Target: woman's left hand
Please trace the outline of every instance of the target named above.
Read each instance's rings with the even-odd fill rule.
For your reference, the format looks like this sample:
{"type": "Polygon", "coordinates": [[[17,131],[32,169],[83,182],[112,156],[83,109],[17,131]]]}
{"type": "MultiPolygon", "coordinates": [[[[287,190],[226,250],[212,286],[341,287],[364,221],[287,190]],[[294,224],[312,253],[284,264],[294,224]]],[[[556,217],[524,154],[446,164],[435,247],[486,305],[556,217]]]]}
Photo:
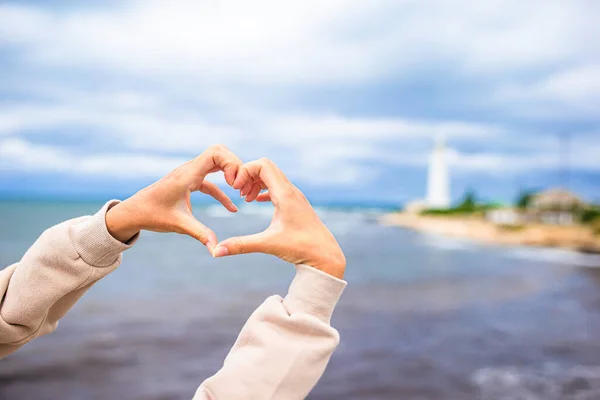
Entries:
{"type": "Polygon", "coordinates": [[[189,235],[206,245],[211,253],[217,242],[215,233],[195,218],[192,213],[190,194],[195,191],[200,191],[213,197],[223,204],[229,211],[236,212],[237,208],[226,194],[214,184],[205,180],[206,175],[220,170],[224,172],[225,179],[229,185],[233,184],[242,161],[222,144],[211,147],[197,157],[180,166],[153,184],[141,190],[129,198],[111,208],[106,215],[106,222],[108,230],[113,237],[123,242],[128,242],[139,230],[147,230],[159,232],[174,232],[189,235]]]}

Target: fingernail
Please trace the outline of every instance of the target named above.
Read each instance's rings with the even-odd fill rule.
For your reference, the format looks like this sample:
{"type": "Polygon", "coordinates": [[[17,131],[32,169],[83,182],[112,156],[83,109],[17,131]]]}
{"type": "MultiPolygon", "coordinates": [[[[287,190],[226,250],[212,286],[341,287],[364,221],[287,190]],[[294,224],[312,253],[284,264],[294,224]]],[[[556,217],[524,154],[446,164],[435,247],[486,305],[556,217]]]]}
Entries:
{"type": "Polygon", "coordinates": [[[221,257],[226,256],[229,254],[229,250],[224,246],[218,246],[214,249],[213,253],[213,257],[221,257]]]}

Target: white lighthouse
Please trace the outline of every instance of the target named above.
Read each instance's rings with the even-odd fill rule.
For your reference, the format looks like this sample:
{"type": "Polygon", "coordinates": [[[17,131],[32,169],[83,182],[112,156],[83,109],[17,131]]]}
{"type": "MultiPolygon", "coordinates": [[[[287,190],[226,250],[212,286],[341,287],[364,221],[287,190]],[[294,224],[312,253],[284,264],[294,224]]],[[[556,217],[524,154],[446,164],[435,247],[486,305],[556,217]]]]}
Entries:
{"type": "Polygon", "coordinates": [[[427,207],[438,209],[449,208],[450,204],[450,198],[449,175],[446,154],[446,150],[443,138],[439,137],[436,141],[435,145],[430,157],[428,174],[427,195],[427,207]]]}

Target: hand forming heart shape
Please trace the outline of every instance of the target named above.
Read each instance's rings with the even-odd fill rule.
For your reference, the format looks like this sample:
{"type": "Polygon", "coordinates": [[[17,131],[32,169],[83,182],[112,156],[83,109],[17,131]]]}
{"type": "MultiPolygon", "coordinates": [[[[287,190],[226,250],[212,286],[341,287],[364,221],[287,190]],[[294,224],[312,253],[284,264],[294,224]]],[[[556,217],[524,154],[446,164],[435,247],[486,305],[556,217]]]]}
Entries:
{"type": "Polygon", "coordinates": [[[271,254],[291,263],[308,265],[340,278],[344,276],[345,264],[344,255],[334,237],[320,219],[302,192],[291,183],[273,162],[265,158],[245,164],[225,146],[218,145],[210,148],[194,159],[180,166],[161,179],[109,210],[106,219],[109,232],[117,239],[126,242],[141,230],[164,232],[175,232],[189,235],[204,243],[214,257],[257,252],[271,254]],[[246,236],[229,238],[218,244],[216,234],[193,216],[190,196],[192,192],[199,191],[211,195],[233,213],[238,209],[226,194],[214,184],[204,180],[207,174],[220,170],[224,172],[226,182],[246,197],[246,201],[272,201],[275,209],[270,226],[263,232],[246,236]],[[265,189],[269,191],[261,193],[265,189]]]}

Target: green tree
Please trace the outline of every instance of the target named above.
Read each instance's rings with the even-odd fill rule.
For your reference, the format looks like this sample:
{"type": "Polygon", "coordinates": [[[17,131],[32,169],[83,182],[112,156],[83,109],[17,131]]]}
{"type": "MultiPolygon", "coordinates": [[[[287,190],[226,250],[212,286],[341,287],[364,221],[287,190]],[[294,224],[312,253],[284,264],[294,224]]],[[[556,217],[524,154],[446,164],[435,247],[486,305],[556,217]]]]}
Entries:
{"type": "Polygon", "coordinates": [[[516,207],[520,208],[521,209],[526,209],[529,205],[535,194],[535,191],[531,190],[522,190],[519,194],[516,201],[516,207]]]}
{"type": "Polygon", "coordinates": [[[474,211],[476,207],[476,197],[475,193],[471,190],[468,190],[465,194],[463,201],[459,204],[458,209],[465,211],[474,211]]]}
{"type": "Polygon", "coordinates": [[[581,222],[587,224],[597,223],[596,222],[596,221],[600,221],[600,207],[593,207],[593,206],[584,210],[581,215],[581,222]]]}

